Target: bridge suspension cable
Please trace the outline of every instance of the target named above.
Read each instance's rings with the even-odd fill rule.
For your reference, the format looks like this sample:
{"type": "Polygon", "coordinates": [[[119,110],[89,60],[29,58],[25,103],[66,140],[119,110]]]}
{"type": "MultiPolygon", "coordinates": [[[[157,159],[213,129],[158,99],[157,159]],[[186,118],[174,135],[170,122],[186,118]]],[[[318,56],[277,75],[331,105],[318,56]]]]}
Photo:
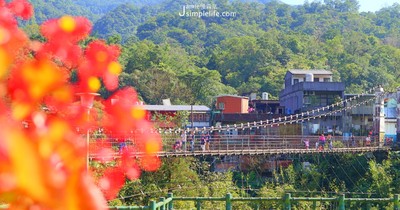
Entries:
{"type": "Polygon", "coordinates": [[[350,98],[322,107],[307,111],[302,112],[298,114],[294,114],[265,120],[250,122],[245,123],[215,126],[199,128],[198,127],[194,128],[180,129],[182,128],[172,129],[159,129],[151,132],[168,133],[179,133],[184,132],[188,133],[193,132],[209,132],[218,131],[241,130],[264,127],[270,126],[271,127],[302,122],[307,121],[314,119],[333,115],[340,112],[353,109],[353,108],[358,107],[376,99],[378,97],[384,96],[385,92],[382,92],[378,95],[373,96],[373,97],[355,104],[346,107],[346,103],[352,101],[357,100],[368,94],[373,93],[376,89],[382,87],[380,86],[371,88],[364,93],[358,94],[350,98]],[[334,108],[338,108],[339,109],[331,110],[334,108]]]}

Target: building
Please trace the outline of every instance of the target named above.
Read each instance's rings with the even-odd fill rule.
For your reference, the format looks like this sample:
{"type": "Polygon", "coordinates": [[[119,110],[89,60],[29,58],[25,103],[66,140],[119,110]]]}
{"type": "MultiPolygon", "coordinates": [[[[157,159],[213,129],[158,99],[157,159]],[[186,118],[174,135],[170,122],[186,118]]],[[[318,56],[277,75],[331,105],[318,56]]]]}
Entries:
{"type": "MultiPolygon", "coordinates": [[[[284,107],[286,115],[301,113],[330,105],[344,98],[345,85],[341,82],[333,82],[332,73],[331,71],[323,70],[309,70],[293,69],[288,71],[285,76],[284,87],[279,96],[280,105],[284,107]]],[[[302,123],[302,128],[301,132],[303,135],[325,133],[336,132],[340,132],[341,128],[341,118],[341,114],[337,114],[334,116],[324,117],[302,123]]]]}
{"type": "Polygon", "coordinates": [[[396,135],[397,129],[397,110],[396,112],[397,106],[396,93],[390,93],[392,94],[388,94],[384,101],[385,101],[384,105],[385,125],[385,140],[390,140],[388,141],[396,142],[397,138],[397,133],[396,135]]]}
{"type": "MultiPolygon", "coordinates": [[[[153,122],[157,121],[156,116],[158,114],[164,116],[170,116],[172,117],[177,115],[177,113],[183,111],[188,112],[189,115],[188,120],[188,124],[185,125],[185,127],[209,127],[211,120],[211,109],[206,106],[202,105],[143,105],[143,108],[148,111],[149,114],[147,118],[153,122]]],[[[158,122],[158,126],[163,128],[167,128],[182,127],[182,125],[178,125],[174,122],[158,122]]]]}
{"type": "MultiPolygon", "coordinates": [[[[369,102],[360,106],[354,106],[362,101],[366,101],[374,98],[376,94],[363,94],[359,99],[346,102],[346,107],[348,108],[345,112],[343,118],[343,130],[344,136],[348,136],[348,137],[352,134],[356,136],[367,136],[371,131],[374,135],[377,131],[373,131],[376,126],[374,124],[374,106],[375,100],[372,100],[369,102]]],[[[345,97],[346,100],[358,96],[358,94],[346,94],[345,97]]]]}
{"type": "Polygon", "coordinates": [[[245,114],[249,112],[249,99],[248,97],[233,95],[221,95],[216,97],[216,110],[220,110],[220,113],[227,114],[245,114]]]}
{"type": "MultiPolygon", "coordinates": [[[[263,97],[262,99],[256,99],[256,95],[252,93],[251,101],[249,101],[249,97],[244,96],[228,95],[222,95],[216,97],[216,110],[213,111],[212,118],[213,125],[240,125],[243,123],[256,122],[268,120],[282,116],[283,116],[284,108],[282,108],[277,100],[269,100],[266,96],[266,92],[262,93],[263,97]]],[[[264,134],[268,133],[270,134],[274,133],[275,134],[278,132],[277,129],[271,128],[262,128],[257,129],[245,130],[229,131],[229,134],[235,135],[238,134],[264,134]]]]}

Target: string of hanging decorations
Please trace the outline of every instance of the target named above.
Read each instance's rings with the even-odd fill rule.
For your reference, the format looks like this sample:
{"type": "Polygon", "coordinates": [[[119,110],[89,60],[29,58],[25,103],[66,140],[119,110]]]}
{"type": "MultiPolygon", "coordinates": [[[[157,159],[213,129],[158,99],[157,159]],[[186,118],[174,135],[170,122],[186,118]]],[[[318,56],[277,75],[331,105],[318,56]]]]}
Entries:
{"type": "Polygon", "coordinates": [[[328,116],[333,116],[334,114],[352,109],[368,103],[385,94],[385,92],[382,92],[370,98],[349,106],[348,107],[346,103],[357,100],[369,94],[373,93],[375,89],[381,87],[379,86],[368,90],[364,93],[356,95],[350,98],[337,102],[333,104],[307,111],[301,113],[264,120],[251,122],[236,124],[215,126],[199,128],[200,127],[181,129],[182,128],[174,129],[161,129],[153,130],[150,132],[169,133],[179,133],[183,132],[188,133],[195,132],[193,133],[204,132],[212,132],[216,131],[220,132],[222,131],[254,129],[273,127],[290,124],[296,123],[300,123],[328,116]]]}

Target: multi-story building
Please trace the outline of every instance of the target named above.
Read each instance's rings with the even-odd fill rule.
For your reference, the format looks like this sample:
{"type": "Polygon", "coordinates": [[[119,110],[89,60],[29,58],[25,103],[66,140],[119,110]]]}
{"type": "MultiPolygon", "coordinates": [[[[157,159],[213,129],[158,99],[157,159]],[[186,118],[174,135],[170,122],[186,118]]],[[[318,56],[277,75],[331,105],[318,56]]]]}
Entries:
{"type": "Polygon", "coordinates": [[[343,128],[344,136],[348,136],[348,137],[352,134],[356,136],[366,136],[371,133],[375,134],[378,131],[374,131],[374,128],[376,128],[374,120],[374,106],[375,100],[372,100],[367,103],[360,106],[354,106],[364,101],[368,101],[376,96],[373,94],[365,94],[361,96],[356,100],[349,101],[349,99],[356,97],[359,94],[346,94],[344,99],[348,100],[345,105],[347,109],[344,113],[343,120],[343,128]]]}
{"type": "Polygon", "coordinates": [[[389,93],[385,99],[384,109],[385,121],[385,140],[393,142],[397,142],[397,137],[396,133],[398,128],[396,128],[397,126],[397,110],[396,112],[397,106],[396,93],[391,93],[390,95],[389,93]]]}
{"type": "MultiPolygon", "coordinates": [[[[345,87],[344,83],[340,82],[333,82],[333,75],[331,71],[323,70],[311,70],[292,69],[285,74],[284,88],[279,94],[280,105],[285,107],[286,113],[287,115],[300,113],[326,106],[334,103],[339,100],[343,99],[345,87]]],[[[307,121],[302,123],[302,130],[301,132],[303,135],[336,132],[341,132],[341,114],[339,112],[333,116],[325,117],[307,121]]]]}

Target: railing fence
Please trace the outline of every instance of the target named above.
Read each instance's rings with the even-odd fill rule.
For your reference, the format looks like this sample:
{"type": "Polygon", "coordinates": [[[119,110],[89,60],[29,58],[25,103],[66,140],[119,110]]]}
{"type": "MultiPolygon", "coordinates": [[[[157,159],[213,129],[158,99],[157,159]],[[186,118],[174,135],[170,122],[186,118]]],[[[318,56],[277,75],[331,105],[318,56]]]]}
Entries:
{"type": "Polygon", "coordinates": [[[367,210],[371,209],[373,202],[374,204],[385,203],[383,204],[393,203],[393,210],[400,210],[399,194],[395,194],[393,198],[346,198],[344,194],[342,194],[336,197],[292,197],[290,193],[286,193],[282,198],[278,197],[245,197],[247,198],[239,197],[235,198],[229,193],[224,197],[173,197],[173,193],[169,193],[167,198],[160,198],[159,202],[151,201],[149,206],[120,206],[110,207],[110,210],[128,210],[139,209],[162,210],[173,210],[174,206],[173,201],[194,201],[196,204],[196,210],[202,210],[202,202],[207,201],[216,201],[225,202],[225,210],[232,210],[232,202],[258,202],[256,209],[259,209],[260,203],[264,201],[280,203],[283,210],[291,210],[294,202],[313,202],[312,209],[317,210],[317,202],[326,202],[335,203],[338,205],[333,205],[336,209],[341,210],[345,210],[347,205],[348,205],[352,202],[362,202],[366,203],[365,207],[367,210]]]}

